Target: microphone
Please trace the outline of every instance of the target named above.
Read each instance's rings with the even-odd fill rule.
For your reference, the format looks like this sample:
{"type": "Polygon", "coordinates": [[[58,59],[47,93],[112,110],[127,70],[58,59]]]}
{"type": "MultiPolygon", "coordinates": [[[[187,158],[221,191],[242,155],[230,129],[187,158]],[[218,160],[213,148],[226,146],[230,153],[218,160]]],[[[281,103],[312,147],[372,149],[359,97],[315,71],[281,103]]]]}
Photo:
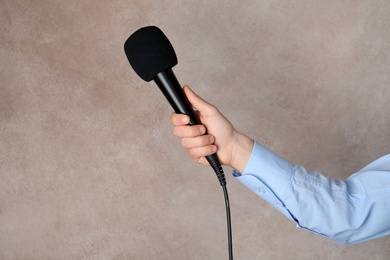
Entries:
{"type": "MultiPolygon", "coordinates": [[[[189,125],[196,125],[201,123],[188,101],[172,69],[178,62],[175,52],[169,40],[160,29],[154,26],[148,26],[139,29],[130,36],[126,41],[124,45],[125,52],[130,64],[136,73],[144,80],[148,82],[154,80],[176,113],[189,115],[190,120],[189,125]]],[[[233,260],[232,232],[231,225],[230,208],[225,176],[221,165],[217,157],[216,153],[205,157],[216,174],[222,187],[224,193],[227,222],[228,240],[229,260],[233,260]]]]}
{"type": "MultiPolygon", "coordinates": [[[[197,125],[201,123],[188,101],[172,69],[178,62],[177,57],[172,45],[168,39],[158,27],[152,26],[148,26],[139,29],[130,36],[126,41],[124,45],[124,49],[129,62],[134,71],[145,81],[150,82],[152,79],[158,86],[176,113],[189,115],[190,120],[189,125],[197,125]]],[[[205,157],[218,177],[221,186],[226,186],[226,181],[222,167],[217,157],[216,153],[205,157]]]]}

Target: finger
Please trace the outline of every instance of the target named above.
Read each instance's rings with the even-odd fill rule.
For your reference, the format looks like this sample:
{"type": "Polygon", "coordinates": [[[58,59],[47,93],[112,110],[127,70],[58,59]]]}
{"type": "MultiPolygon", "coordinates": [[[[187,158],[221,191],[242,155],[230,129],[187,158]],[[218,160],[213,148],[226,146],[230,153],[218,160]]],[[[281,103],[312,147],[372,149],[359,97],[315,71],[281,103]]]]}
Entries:
{"type": "Polygon", "coordinates": [[[210,166],[210,165],[205,157],[201,157],[197,158],[191,158],[192,160],[198,163],[208,166],[210,166]]]}
{"type": "Polygon", "coordinates": [[[187,125],[190,121],[189,116],[182,114],[172,113],[171,118],[170,116],[170,121],[173,125],[178,126],[183,125],[187,125]]]}
{"type": "Polygon", "coordinates": [[[214,109],[215,107],[209,103],[207,102],[190,89],[190,87],[185,85],[183,89],[189,101],[195,109],[199,111],[201,113],[207,113],[210,109],[214,109]]]}
{"type": "Polygon", "coordinates": [[[208,166],[210,166],[210,165],[205,157],[202,157],[198,158],[193,158],[194,161],[201,164],[208,166]]]}
{"type": "Polygon", "coordinates": [[[206,146],[211,145],[213,144],[215,139],[214,138],[212,135],[202,135],[204,136],[200,136],[192,138],[182,138],[182,145],[186,148],[190,148],[206,146]]]}
{"type": "Polygon", "coordinates": [[[186,151],[188,155],[189,156],[195,160],[198,160],[199,158],[207,156],[213,154],[217,151],[217,147],[214,145],[208,145],[210,146],[197,147],[186,149],[186,151]]]}
{"type": "Polygon", "coordinates": [[[187,126],[175,126],[173,130],[174,135],[178,137],[194,137],[204,135],[206,132],[206,128],[202,125],[197,125],[189,126],[185,125],[187,126]]]}

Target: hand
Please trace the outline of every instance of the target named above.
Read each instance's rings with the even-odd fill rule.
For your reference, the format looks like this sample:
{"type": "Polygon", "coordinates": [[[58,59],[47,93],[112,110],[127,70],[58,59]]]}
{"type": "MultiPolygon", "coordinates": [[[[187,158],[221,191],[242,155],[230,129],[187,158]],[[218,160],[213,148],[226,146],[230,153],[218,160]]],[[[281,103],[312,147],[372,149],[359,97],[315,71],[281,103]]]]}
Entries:
{"type": "Polygon", "coordinates": [[[173,113],[171,117],[171,122],[174,126],[174,135],[178,137],[182,138],[182,144],[186,149],[187,154],[195,161],[204,165],[209,165],[207,161],[204,157],[216,152],[221,164],[230,166],[235,168],[239,171],[243,171],[250,156],[253,146],[253,141],[249,138],[243,135],[236,130],[228,119],[214,106],[208,103],[197,95],[186,85],[183,89],[190,103],[196,110],[202,125],[188,126],[189,121],[189,117],[185,115],[173,113]],[[207,134],[205,135],[206,130],[207,134]]]}

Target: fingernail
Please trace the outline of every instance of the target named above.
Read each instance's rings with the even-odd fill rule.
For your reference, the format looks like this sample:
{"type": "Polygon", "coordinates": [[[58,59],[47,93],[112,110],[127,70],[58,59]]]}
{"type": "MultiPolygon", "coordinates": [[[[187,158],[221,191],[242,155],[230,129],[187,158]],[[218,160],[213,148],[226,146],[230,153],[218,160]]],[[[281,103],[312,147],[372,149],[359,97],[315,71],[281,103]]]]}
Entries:
{"type": "Polygon", "coordinates": [[[214,142],[215,141],[213,136],[210,136],[210,143],[213,144],[214,142]]]}
{"type": "Polygon", "coordinates": [[[202,135],[206,133],[206,130],[204,126],[201,126],[200,129],[200,134],[202,135]]]}
{"type": "Polygon", "coordinates": [[[215,146],[212,147],[212,151],[214,154],[217,150],[217,147],[215,146]]]}

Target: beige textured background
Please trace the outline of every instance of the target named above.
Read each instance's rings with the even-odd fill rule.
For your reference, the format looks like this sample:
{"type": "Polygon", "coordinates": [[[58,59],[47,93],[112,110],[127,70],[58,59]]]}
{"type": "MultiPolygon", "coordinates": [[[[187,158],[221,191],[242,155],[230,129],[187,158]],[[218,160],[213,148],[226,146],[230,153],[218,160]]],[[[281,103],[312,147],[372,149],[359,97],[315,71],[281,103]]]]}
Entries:
{"type": "MultiPolygon", "coordinates": [[[[123,43],[132,32],[145,25],[157,25],[169,36],[180,60],[175,72],[182,84],[189,84],[201,95],[218,106],[238,128],[291,161],[342,180],[373,160],[390,152],[390,2],[386,0],[321,1],[317,0],[291,1],[260,0],[252,1],[181,1],[177,0],[87,1],[36,1],[0,0],[0,259],[227,259],[225,214],[222,191],[211,169],[194,164],[185,155],[179,141],[173,137],[169,119],[171,109],[155,85],[141,81],[131,69],[123,53],[123,43]]],[[[230,176],[231,170],[226,167],[233,222],[234,250],[236,259],[390,259],[390,237],[357,245],[341,246],[305,231],[296,229],[295,225],[230,176]]]]}

